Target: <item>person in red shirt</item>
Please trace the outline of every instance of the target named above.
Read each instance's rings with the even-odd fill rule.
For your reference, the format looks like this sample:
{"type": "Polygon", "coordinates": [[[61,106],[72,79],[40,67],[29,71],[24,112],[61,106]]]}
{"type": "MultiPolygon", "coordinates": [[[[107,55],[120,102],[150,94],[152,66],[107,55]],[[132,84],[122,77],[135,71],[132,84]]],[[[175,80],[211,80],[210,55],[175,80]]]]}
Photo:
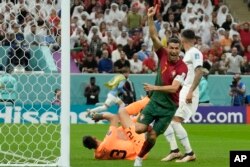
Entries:
{"type": "Polygon", "coordinates": [[[244,22],[240,24],[239,23],[238,30],[240,34],[241,40],[241,41],[245,49],[246,48],[247,48],[248,45],[250,45],[250,23],[248,22],[244,22]]]}
{"type": "Polygon", "coordinates": [[[245,56],[247,60],[248,64],[250,61],[250,45],[248,45],[246,49],[245,56]]]}

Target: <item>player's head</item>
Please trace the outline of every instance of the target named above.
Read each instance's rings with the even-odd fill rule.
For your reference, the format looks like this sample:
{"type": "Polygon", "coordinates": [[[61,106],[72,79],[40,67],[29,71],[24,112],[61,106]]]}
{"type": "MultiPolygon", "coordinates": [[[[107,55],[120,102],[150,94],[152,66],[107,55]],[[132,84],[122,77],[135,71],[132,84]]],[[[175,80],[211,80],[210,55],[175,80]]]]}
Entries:
{"type": "Polygon", "coordinates": [[[95,85],[96,79],[95,77],[90,77],[90,83],[91,85],[95,85]]]}
{"type": "Polygon", "coordinates": [[[82,139],[83,145],[83,146],[89,149],[96,149],[98,145],[98,143],[96,139],[97,138],[95,138],[91,136],[83,136],[83,141],[82,139]]]}
{"type": "Polygon", "coordinates": [[[185,50],[189,48],[187,47],[193,46],[195,42],[196,36],[195,37],[195,33],[194,31],[190,29],[188,29],[184,30],[181,34],[181,42],[185,50]]]}
{"type": "Polygon", "coordinates": [[[180,47],[181,49],[180,44],[181,46],[180,41],[179,39],[175,37],[171,37],[170,39],[169,37],[167,48],[169,55],[169,60],[171,61],[175,61],[179,59],[180,47]]]}

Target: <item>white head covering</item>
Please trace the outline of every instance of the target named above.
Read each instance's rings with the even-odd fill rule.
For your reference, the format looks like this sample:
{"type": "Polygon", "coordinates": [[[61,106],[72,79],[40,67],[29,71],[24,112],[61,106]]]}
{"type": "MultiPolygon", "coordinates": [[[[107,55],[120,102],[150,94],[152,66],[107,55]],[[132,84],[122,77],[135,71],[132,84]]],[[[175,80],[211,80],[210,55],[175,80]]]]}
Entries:
{"type": "Polygon", "coordinates": [[[223,26],[221,25],[225,22],[227,14],[228,14],[228,10],[229,11],[227,6],[223,5],[219,8],[217,15],[217,23],[219,26],[223,26]],[[225,8],[226,8],[226,10],[225,15],[223,12],[222,14],[222,9],[225,8]]]}

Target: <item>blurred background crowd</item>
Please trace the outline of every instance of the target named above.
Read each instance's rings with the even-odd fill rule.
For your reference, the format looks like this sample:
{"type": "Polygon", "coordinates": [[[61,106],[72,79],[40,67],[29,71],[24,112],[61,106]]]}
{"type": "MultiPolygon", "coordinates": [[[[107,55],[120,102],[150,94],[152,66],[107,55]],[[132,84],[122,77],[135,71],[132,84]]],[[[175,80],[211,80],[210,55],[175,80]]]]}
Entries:
{"type": "MultiPolygon", "coordinates": [[[[222,0],[112,0],[71,0],[70,21],[70,34],[71,66],[74,66],[72,73],[118,73],[128,69],[131,73],[139,74],[144,73],[154,73],[158,62],[157,57],[152,49],[152,42],[148,35],[147,16],[147,9],[151,6],[156,3],[160,5],[159,11],[155,17],[155,25],[163,45],[167,46],[168,38],[174,36],[179,37],[180,32],[184,29],[193,29],[196,34],[196,47],[201,50],[204,56],[204,67],[208,70],[210,74],[250,74],[250,22],[237,22],[230,13],[229,9],[222,0]]],[[[5,52],[8,57],[5,66],[15,66],[20,65],[24,67],[26,71],[32,71],[28,65],[31,58],[30,49],[34,46],[45,46],[49,47],[52,53],[60,49],[61,35],[61,12],[60,10],[61,0],[0,0],[0,46],[10,48],[5,52]]],[[[183,57],[185,53],[181,52],[180,56],[183,57]]]]}

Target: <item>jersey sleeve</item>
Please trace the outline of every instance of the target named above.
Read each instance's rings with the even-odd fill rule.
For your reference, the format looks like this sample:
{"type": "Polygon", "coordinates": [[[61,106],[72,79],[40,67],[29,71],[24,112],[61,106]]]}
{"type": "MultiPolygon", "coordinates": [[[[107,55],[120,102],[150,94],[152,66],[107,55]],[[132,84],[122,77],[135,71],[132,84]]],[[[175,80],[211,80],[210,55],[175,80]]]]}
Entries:
{"type": "Polygon", "coordinates": [[[168,55],[166,49],[165,51],[164,47],[162,47],[156,51],[156,56],[157,54],[158,59],[161,59],[163,55],[168,55]]]}
{"type": "Polygon", "coordinates": [[[182,86],[187,75],[188,70],[186,64],[184,63],[182,63],[180,67],[179,67],[175,78],[173,79],[176,80],[181,83],[182,86]]]}
{"type": "Polygon", "coordinates": [[[200,66],[202,67],[203,65],[203,57],[202,53],[198,51],[194,51],[191,56],[192,56],[192,60],[194,69],[195,69],[200,66]]]}

